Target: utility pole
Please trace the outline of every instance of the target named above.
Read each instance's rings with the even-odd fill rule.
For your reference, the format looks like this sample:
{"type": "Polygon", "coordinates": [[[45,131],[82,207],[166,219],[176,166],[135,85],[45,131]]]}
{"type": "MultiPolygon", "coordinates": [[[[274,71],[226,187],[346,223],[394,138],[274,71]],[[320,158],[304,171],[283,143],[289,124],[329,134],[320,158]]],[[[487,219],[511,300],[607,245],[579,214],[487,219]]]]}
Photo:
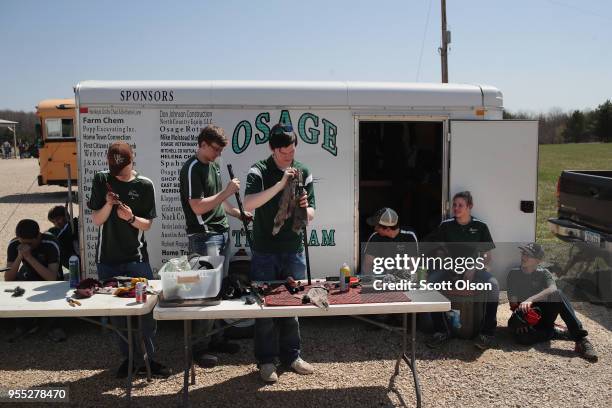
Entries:
{"type": "Polygon", "coordinates": [[[441,58],[442,83],[448,83],[448,45],[451,41],[450,40],[450,31],[447,31],[446,16],[446,0],[441,0],[441,24],[442,44],[439,50],[441,58]]]}

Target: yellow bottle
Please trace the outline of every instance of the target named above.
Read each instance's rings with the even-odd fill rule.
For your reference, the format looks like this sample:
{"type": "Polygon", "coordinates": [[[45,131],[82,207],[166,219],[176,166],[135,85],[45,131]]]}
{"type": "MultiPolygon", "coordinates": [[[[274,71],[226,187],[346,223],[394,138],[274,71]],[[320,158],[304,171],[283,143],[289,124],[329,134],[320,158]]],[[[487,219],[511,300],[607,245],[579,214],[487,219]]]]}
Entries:
{"type": "Polygon", "coordinates": [[[348,288],[350,282],[351,270],[347,263],[343,263],[342,267],[340,269],[339,278],[341,291],[345,291],[349,289],[348,288]]]}

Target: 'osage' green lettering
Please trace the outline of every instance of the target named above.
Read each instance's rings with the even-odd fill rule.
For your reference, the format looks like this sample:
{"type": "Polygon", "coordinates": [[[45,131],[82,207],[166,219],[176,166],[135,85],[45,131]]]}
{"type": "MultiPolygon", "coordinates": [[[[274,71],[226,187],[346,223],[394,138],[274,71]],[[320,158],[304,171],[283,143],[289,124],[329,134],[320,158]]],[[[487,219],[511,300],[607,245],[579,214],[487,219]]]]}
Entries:
{"type": "Polygon", "coordinates": [[[259,144],[263,144],[268,142],[270,133],[270,127],[267,125],[270,121],[270,112],[261,112],[256,118],[255,122],[255,126],[258,130],[262,132],[262,134],[258,133],[255,134],[255,143],[259,145],[259,144]]]}
{"type": "Polygon", "coordinates": [[[239,154],[245,151],[249,145],[252,137],[252,126],[248,121],[244,120],[237,125],[233,133],[232,142],[232,149],[234,153],[239,154]],[[242,145],[239,144],[240,129],[244,128],[244,141],[242,145]]]}
{"type": "Polygon", "coordinates": [[[323,118],[322,120],[324,127],[324,132],[322,148],[330,153],[335,156],[337,156],[336,135],[337,137],[337,126],[331,122],[323,118]]]}
{"type": "Polygon", "coordinates": [[[318,138],[320,131],[316,128],[319,124],[319,117],[311,113],[304,113],[300,118],[298,122],[298,133],[301,139],[306,143],[310,144],[314,144],[318,143],[318,138]],[[314,126],[306,129],[306,124],[307,120],[311,120],[314,126]],[[309,135],[306,134],[308,130],[309,135]]]}

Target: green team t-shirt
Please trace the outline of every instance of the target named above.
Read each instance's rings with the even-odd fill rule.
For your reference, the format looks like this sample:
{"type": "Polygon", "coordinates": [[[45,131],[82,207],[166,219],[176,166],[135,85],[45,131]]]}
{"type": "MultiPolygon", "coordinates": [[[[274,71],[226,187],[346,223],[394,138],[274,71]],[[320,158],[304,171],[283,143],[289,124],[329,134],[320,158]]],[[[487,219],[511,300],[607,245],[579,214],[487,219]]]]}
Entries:
{"type": "Polygon", "coordinates": [[[457,222],[454,217],[441,222],[438,228],[433,232],[427,236],[425,240],[431,242],[449,243],[448,247],[450,255],[458,257],[469,257],[474,256],[478,253],[482,254],[494,248],[495,248],[492,237],[486,224],[476,218],[472,217],[470,223],[463,225],[457,222]]]}
{"type": "Polygon", "coordinates": [[[511,270],[508,275],[507,279],[508,299],[513,302],[523,302],[528,298],[538,293],[554,284],[554,279],[551,273],[545,268],[538,267],[536,270],[531,273],[524,273],[520,267],[511,270]]]}
{"type": "MultiPolygon", "coordinates": [[[[148,260],[147,246],[143,231],[135,228],[126,221],[117,216],[117,207],[115,204],[106,222],[99,227],[96,255],[96,262],[113,264],[131,262],[144,262],[148,260]]],[[[107,182],[113,191],[119,196],[119,200],[130,207],[135,216],[150,219],[156,218],[154,186],[151,180],[136,173],[134,179],[128,182],[120,181],[105,170],[94,175],[90,197],[87,205],[90,210],[99,210],[106,204],[107,182]]]]}
{"type": "Polygon", "coordinates": [[[228,230],[228,222],[222,203],[207,213],[200,215],[196,215],[189,204],[189,199],[198,199],[212,196],[217,194],[223,190],[221,181],[219,165],[216,162],[204,163],[198,160],[196,156],[192,156],[182,167],[180,173],[180,188],[181,202],[186,221],[188,234],[207,232],[213,232],[222,233],[228,230]]]}
{"type": "MultiPolygon", "coordinates": [[[[277,234],[272,236],[274,219],[278,211],[282,190],[266,203],[255,210],[255,215],[253,223],[253,249],[265,253],[297,253],[303,251],[303,240],[301,234],[295,233],[292,229],[292,218],[287,219],[277,234]]],[[[271,155],[268,159],[259,161],[252,166],[247,176],[245,195],[255,194],[270,188],[282,179],[284,172],[278,168],[271,155]]],[[[294,160],[291,166],[301,171],[303,176],[304,184],[308,197],[309,207],[315,208],[315,198],[312,173],[301,163],[294,160]]]]}

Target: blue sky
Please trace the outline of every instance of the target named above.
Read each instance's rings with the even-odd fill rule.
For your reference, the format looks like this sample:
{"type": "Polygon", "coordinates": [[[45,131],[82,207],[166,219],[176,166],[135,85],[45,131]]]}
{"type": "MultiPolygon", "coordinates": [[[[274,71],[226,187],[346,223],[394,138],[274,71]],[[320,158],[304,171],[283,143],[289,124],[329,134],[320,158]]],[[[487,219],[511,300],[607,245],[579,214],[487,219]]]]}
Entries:
{"type": "MultiPolygon", "coordinates": [[[[0,109],[32,110],[40,99],[72,96],[72,87],[80,81],[90,79],[252,79],[440,82],[440,0],[339,0],[279,1],[275,0],[163,1],[70,1],[0,0],[0,109]]],[[[547,111],[555,107],[565,110],[592,108],[612,97],[612,2],[601,0],[584,1],[574,0],[447,0],[448,27],[452,33],[449,67],[449,82],[495,85],[504,93],[504,104],[508,110],[547,111]]]]}

